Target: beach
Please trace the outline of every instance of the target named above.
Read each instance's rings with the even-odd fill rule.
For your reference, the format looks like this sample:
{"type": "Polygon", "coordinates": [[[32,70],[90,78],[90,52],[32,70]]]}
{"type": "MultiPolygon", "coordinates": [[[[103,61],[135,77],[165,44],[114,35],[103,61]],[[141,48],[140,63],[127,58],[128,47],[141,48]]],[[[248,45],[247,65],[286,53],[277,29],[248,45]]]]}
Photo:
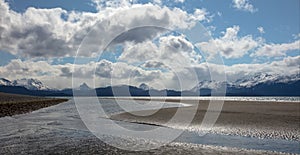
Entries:
{"type": "MultiPolygon", "coordinates": [[[[99,139],[89,131],[79,115],[73,99],[66,102],[34,111],[34,112],[0,118],[1,127],[0,128],[0,154],[105,154],[181,154],[202,154],[207,155],[223,154],[268,155],[295,153],[299,153],[299,148],[297,148],[299,141],[299,132],[296,124],[299,122],[299,116],[297,102],[261,102],[251,102],[225,101],[220,117],[217,121],[215,126],[207,136],[200,137],[192,131],[200,130],[197,126],[208,105],[208,101],[199,101],[203,106],[199,106],[196,116],[191,125],[179,138],[174,141],[151,150],[137,151],[124,150],[110,145],[99,139]],[[267,136],[269,130],[275,132],[282,132],[287,138],[280,136],[267,136]],[[256,138],[255,132],[265,136],[267,140],[256,138]],[[247,136],[239,133],[248,128],[247,136]],[[267,123],[262,123],[263,119],[268,119],[267,123]],[[261,104],[261,108],[254,108],[261,104]],[[297,137],[287,136],[291,134],[297,137]],[[281,126],[275,126],[281,123],[281,126]],[[277,121],[272,119],[278,119],[277,121]],[[247,137],[248,135],[253,137],[247,137]]],[[[121,124],[127,127],[132,127],[136,129],[149,129],[157,127],[163,127],[165,122],[173,115],[177,108],[172,107],[165,108],[150,116],[136,117],[118,110],[114,105],[116,100],[120,100],[119,104],[133,104],[125,99],[107,99],[99,98],[99,101],[106,110],[111,110],[111,119],[119,119],[121,124]]],[[[128,147],[145,146],[154,146],[158,143],[149,139],[140,139],[137,137],[122,137],[108,136],[107,139],[113,139],[117,142],[128,147]]],[[[190,100],[182,100],[184,107],[181,107],[188,113],[191,107],[190,100]]],[[[168,99],[167,104],[179,106],[178,100],[168,99]]],[[[147,103],[147,98],[139,99],[142,103],[147,103]]],[[[89,102],[78,103],[88,107],[89,102]]],[[[154,102],[166,104],[158,100],[154,102]]],[[[110,127],[109,124],[100,128],[110,127]]],[[[110,118],[98,118],[104,120],[110,118]]],[[[173,126],[174,129],[179,126],[173,126]]]]}
{"type": "Polygon", "coordinates": [[[58,104],[64,102],[66,102],[68,99],[47,98],[41,97],[29,96],[23,95],[9,94],[0,92],[0,117],[17,115],[18,114],[22,114],[30,112],[43,108],[58,104]]]}
{"type": "MultiPolygon", "coordinates": [[[[250,137],[265,138],[273,138],[300,141],[300,135],[299,125],[300,121],[300,102],[284,102],[262,101],[225,101],[220,114],[215,124],[208,132],[225,135],[234,135],[250,137]]],[[[175,114],[178,108],[164,108],[166,109],[161,109],[156,113],[150,110],[135,112],[129,112],[113,115],[109,118],[116,120],[119,120],[131,122],[153,124],[161,126],[166,126],[166,124],[175,114]],[[147,116],[142,116],[134,115],[134,113],[154,113],[153,115],[147,116]]],[[[187,130],[196,131],[201,131],[200,125],[206,113],[219,113],[216,111],[206,111],[209,104],[209,100],[200,100],[195,102],[198,102],[198,107],[195,116],[187,130]]],[[[183,114],[180,119],[174,124],[167,124],[168,127],[180,127],[184,123],[185,119],[183,114]]],[[[190,106],[184,107],[180,107],[183,112],[187,114],[195,109],[196,104],[190,104],[190,106]]],[[[167,102],[179,102],[188,104],[196,101],[186,100],[168,99],[167,102]]],[[[145,99],[138,98],[134,100],[149,100],[145,99]]]]}

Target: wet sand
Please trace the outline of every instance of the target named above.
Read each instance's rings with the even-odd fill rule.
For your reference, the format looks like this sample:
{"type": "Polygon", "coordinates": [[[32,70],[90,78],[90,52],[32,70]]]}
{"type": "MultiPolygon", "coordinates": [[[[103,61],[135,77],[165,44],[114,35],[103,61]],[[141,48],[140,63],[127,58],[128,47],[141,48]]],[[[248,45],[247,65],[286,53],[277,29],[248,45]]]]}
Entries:
{"type": "Polygon", "coordinates": [[[66,154],[81,155],[81,154],[92,155],[142,155],[140,154],[147,155],[232,155],[236,154],[243,155],[289,155],[286,153],[282,153],[270,151],[255,150],[251,150],[236,148],[224,147],[205,145],[194,144],[174,143],[169,144],[156,149],[145,151],[132,151],[124,150],[117,148],[111,146],[105,143],[94,137],[83,138],[79,139],[81,140],[68,137],[69,139],[64,138],[55,136],[56,137],[47,137],[47,139],[40,138],[38,142],[33,142],[29,140],[36,137],[24,138],[25,142],[20,142],[24,145],[19,145],[20,149],[12,149],[9,147],[4,147],[0,148],[0,153],[7,154],[60,154],[64,155],[66,154]],[[45,143],[57,143],[57,145],[53,145],[50,147],[40,147],[45,143]],[[68,142],[72,139],[72,143],[68,142]],[[29,146],[28,143],[32,143],[29,146]]]}
{"type": "MultiPolygon", "coordinates": [[[[212,133],[228,135],[233,135],[262,138],[275,138],[300,141],[300,102],[280,102],[258,101],[225,101],[219,117],[214,126],[209,132],[212,133]]],[[[150,116],[139,116],[134,114],[145,113],[152,113],[152,110],[140,111],[132,113],[128,112],[114,115],[111,116],[111,119],[118,120],[149,124],[154,124],[162,126],[177,127],[184,123],[185,119],[184,115],[174,125],[165,125],[174,115],[178,108],[165,108],[167,109],[162,109],[150,116]]],[[[201,131],[200,125],[206,113],[216,113],[216,111],[206,111],[210,101],[199,101],[197,111],[193,120],[187,130],[197,131],[201,131]]],[[[195,105],[187,107],[180,107],[187,114],[193,111],[195,105]]],[[[173,102],[190,103],[192,100],[180,100],[175,99],[169,100],[168,98],[167,102],[173,102]]],[[[139,98],[138,100],[149,100],[139,98]]]]}
{"type": "MultiPolygon", "coordinates": [[[[227,154],[262,155],[289,154],[287,153],[281,153],[277,152],[229,147],[217,146],[202,144],[180,143],[174,142],[153,150],[141,151],[132,151],[124,150],[108,145],[97,138],[90,132],[88,130],[83,123],[77,111],[75,104],[71,99],[67,102],[38,110],[33,113],[29,113],[20,115],[16,115],[12,117],[4,117],[0,118],[0,144],[0,154],[111,154],[115,155],[120,154],[130,154],[134,155],[143,154],[148,155],[152,154],[173,155],[189,154],[194,155],[204,155],[227,154]]],[[[135,147],[139,144],[152,146],[153,142],[142,139],[143,143],[139,143],[138,139],[126,138],[118,138],[117,142],[125,144],[129,147],[135,147]]]]}
{"type": "Polygon", "coordinates": [[[10,94],[4,93],[0,93],[0,117],[11,116],[18,114],[22,114],[30,112],[43,108],[58,104],[64,102],[68,100],[69,99],[63,99],[47,98],[30,96],[22,95],[10,94]]]}

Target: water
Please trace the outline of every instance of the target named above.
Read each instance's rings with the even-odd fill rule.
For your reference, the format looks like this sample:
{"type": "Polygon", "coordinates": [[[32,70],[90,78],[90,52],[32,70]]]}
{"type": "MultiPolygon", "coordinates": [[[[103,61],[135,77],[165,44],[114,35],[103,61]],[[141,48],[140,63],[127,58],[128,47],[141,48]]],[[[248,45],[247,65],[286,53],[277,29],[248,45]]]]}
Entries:
{"type": "MultiPolygon", "coordinates": [[[[41,152],[41,150],[53,151],[57,151],[57,147],[63,150],[67,148],[61,148],[58,146],[70,145],[74,148],[81,146],[83,141],[92,148],[96,138],[90,133],[80,118],[73,101],[69,101],[61,104],[36,111],[31,113],[9,117],[0,118],[0,149],[1,147],[0,153],[7,149],[13,153],[22,153],[22,151],[34,153],[41,152]]],[[[180,137],[175,140],[175,142],[197,144],[213,145],[259,150],[267,150],[292,153],[300,153],[299,145],[299,141],[292,141],[277,139],[262,139],[247,137],[212,134],[210,134],[200,137],[194,132],[185,131],[180,137]]],[[[105,110],[107,115],[119,113],[124,111],[121,107],[117,106],[115,101],[110,99],[102,99],[100,103],[105,110]]],[[[118,122],[129,129],[142,130],[149,130],[155,128],[155,126],[144,124],[140,124],[125,122],[118,122]]],[[[145,110],[153,108],[162,107],[166,108],[166,107],[189,106],[185,104],[175,103],[151,102],[152,106],[145,107],[145,110]]],[[[117,103],[125,107],[132,104],[128,101],[123,100],[117,103]]],[[[149,101],[138,101],[139,104],[147,104],[149,101]]],[[[150,143],[152,140],[146,140],[145,143],[150,143]]],[[[98,119],[107,119],[104,115],[103,118],[98,119]]]]}
{"type": "MultiPolygon", "coordinates": [[[[203,96],[197,97],[199,96],[194,97],[190,96],[192,97],[181,96],[183,97],[167,97],[169,99],[176,99],[193,100],[216,100],[233,101],[257,101],[278,102],[300,102],[300,97],[293,97],[275,96],[264,97],[258,96],[237,96],[203,96]]],[[[165,99],[166,97],[150,97],[153,99],[165,99]]],[[[149,97],[133,97],[136,98],[151,98],[149,97]]]]}

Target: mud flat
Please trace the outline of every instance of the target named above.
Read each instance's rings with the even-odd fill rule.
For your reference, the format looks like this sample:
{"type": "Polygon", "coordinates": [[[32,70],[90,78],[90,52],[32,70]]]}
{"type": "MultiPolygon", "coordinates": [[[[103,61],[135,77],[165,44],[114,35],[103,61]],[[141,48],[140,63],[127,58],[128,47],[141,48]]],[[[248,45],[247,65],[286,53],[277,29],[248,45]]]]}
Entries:
{"type": "MultiPolygon", "coordinates": [[[[74,102],[71,98],[68,102],[45,108],[36,111],[32,113],[28,113],[11,117],[4,117],[0,118],[0,154],[110,154],[114,155],[125,154],[140,155],[138,154],[149,155],[155,155],[159,154],[164,155],[179,155],[183,154],[192,155],[211,155],[220,154],[229,155],[233,154],[254,155],[276,155],[298,153],[298,150],[290,151],[267,149],[258,149],[254,147],[241,147],[233,145],[215,145],[215,141],[213,139],[213,143],[204,143],[206,144],[180,141],[175,141],[153,150],[137,151],[122,150],[105,143],[90,132],[86,127],[84,123],[81,119],[74,102]]],[[[106,135],[107,140],[111,140],[128,148],[135,148],[140,147],[155,146],[160,141],[155,141],[148,139],[140,139],[137,137],[117,137],[106,135]]],[[[131,127],[143,129],[152,129],[153,126],[144,124],[130,123],[122,121],[118,123],[121,123],[127,127],[131,127]]],[[[288,141],[288,143],[279,143],[277,146],[285,148],[298,146],[298,143],[288,141]]],[[[114,108],[116,107],[110,105],[115,101],[106,100],[102,105],[114,108]]],[[[193,133],[190,137],[188,132],[188,135],[184,134],[184,138],[191,139],[197,138],[193,133]]],[[[264,146],[269,144],[267,141],[257,145],[264,146]]],[[[220,138],[227,143],[233,142],[229,140],[220,138]]],[[[204,141],[211,139],[211,137],[207,137],[204,141]]],[[[84,106],[90,102],[83,102],[84,106]]],[[[238,138],[239,141],[235,142],[240,144],[240,138],[238,138]]],[[[234,136],[222,136],[225,137],[236,137],[234,136]]],[[[283,142],[287,140],[279,140],[283,142]]],[[[98,118],[101,119],[108,119],[106,118],[98,118]]],[[[246,139],[253,139],[251,138],[243,138],[246,139]]],[[[216,141],[220,140],[218,137],[216,141]]],[[[245,143],[247,145],[252,143],[245,143]]]]}
{"type": "MultiPolygon", "coordinates": [[[[225,101],[221,112],[213,128],[212,128],[207,132],[226,135],[232,135],[262,138],[274,138],[300,141],[300,102],[285,102],[263,101],[225,101]]],[[[176,128],[180,128],[186,119],[184,114],[175,124],[166,124],[174,115],[179,108],[164,108],[166,109],[161,109],[155,113],[150,111],[139,111],[131,113],[127,112],[110,116],[111,119],[131,122],[153,124],[161,126],[166,126],[176,128]],[[138,116],[139,113],[154,113],[154,114],[147,116],[138,116]]],[[[195,101],[187,100],[165,100],[168,102],[172,102],[191,103],[189,107],[180,107],[182,111],[187,114],[195,110],[192,109],[197,108],[195,116],[190,125],[187,129],[193,131],[202,131],[200,125],[206,113],[218,114],[218,111],[208,111],[209,100],[199,100],[195,101]]],[[[149,100],[140,98],[136,100],[149,100]]]]}
{"type": "MultiPolygon", "coordinates": [[[[55,131],[52,130],[43,134],[43,136],[34,133],[21,137],[23,138],[15,137],[7,139],[2,139],[6,142],[0,142],[0,153],[3,154],[71,154],[78,155],[82,154],[93,155],[103,154],[116,155],[141,155],[139,154],[148,155],[216,155],[220,154],[225,155],[239,154],[246,155],[288,155],[288,153],[284,153],[269,151],[257,150],[253,150],[237,148],[215,146],[183,143],[171,143],[153,150],[139,151],[133,151],[123,150],[109,145],[96,138],[88,132],[71,131],[73,130],[65,131],[59,130],[55,131]]],[[[135,147],[139,143],[132,139],[125,139],[119,138],[117,142],[128,144],[128,148],[129,146],[135,147]]],[[[149,142],[149,146],[153,143],[149,142]]],[[[143,143],[147,143],[145,140],[143,143]]]]}
{"type": "Polygon", "coordinates": [[[64,102],[66,102],[68,99],[45,98],[41,97],[37,97],[21,95],[11,94],[4,93],[0,93],[0,117],[9,116],[13,116],[13,115],[26,113],[37,110],[43,108],[58,104],[64,102]]]}

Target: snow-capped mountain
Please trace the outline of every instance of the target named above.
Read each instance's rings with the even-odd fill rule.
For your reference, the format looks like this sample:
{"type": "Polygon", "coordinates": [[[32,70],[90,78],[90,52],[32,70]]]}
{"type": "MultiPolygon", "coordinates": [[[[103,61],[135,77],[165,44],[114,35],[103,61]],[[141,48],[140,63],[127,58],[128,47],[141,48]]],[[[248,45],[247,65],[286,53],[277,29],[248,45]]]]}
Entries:
{"type": "Polygon", "coordinates": [[[227,82],[221,81],[215,81],[203,80],[205,81],[200,81],[195,87],[190,90],[194,92],[195,92],[201,89],[219,89],[226,86],[230,85],[232,85],[227,82]]]}
{"type": "Polygon", "coordinates": [[[145,90],[149,90],[149,86],[147,84],[143,83],[139,85],[139,88],[145,90]]]}
{"type": "Polygon", "coordinates": [[[300,78],[299,74],[287,75],[272,74],[264,73],[258,73],[253,75],[249,75],[235,81],[228,81],[224,82],[216,81],[202,81],[197,85],[189,91],[198,93],[202,91],[202,95],[210,95],[212,91],[217,92],[224,92],[224,86],[226,86],[226,95],[238,95],[242,96],[245,95],[249,95],[256,96],[254,95],[271,96],[275,95],[280,96],[290,96],[300,95],[300,78]]]}
{"type": "Polygon", "coordinates": [[[12,84],[12,82],[4,78],[0,78],[0,85],[9,86],[13,85],[12,84]]]}
{"type": "Polygon", "coordinates": [[[21,86],[26,88],[30,90],[52,90],[49,87],[45,85],[40,81],[39,80],[30,78],[31,79],[22,78],[24,79],[19,79],[11,81],[8,80],[4,78],[0,78],[0,85],[5,86],[21,86]]]}
{"type": "Polygon", "coordinates": [[[277,82],[284,83],[292,82],[299,81],[300,79],[300,75],[298,74],[293,74],[295,75],[287,76],[282,76],[282,77],[277,79],[277,82]]]}
{"type": "MultiPolygon", "coordinates": [[[[148,95],[157,96],[178,96],[182,95],[187,96],[197,96],[224,95],[225,91],[227,96],[300,96],[300,78],[299,74],[289,75],[284,75],[261,73],[262,74],[249,75],[237,80],[233,81],[202,81],[192,89],[183,91],[171,90],[157,90],[150,87],[146,84],[142,84],[138,87],[127,85],[114,86],[110,86],[95,88],[96,94],[99,96],[125,96],[129,95],[134,96],[150,96],[148,95]],[[226,85],[226,91],[224,90],[226,85]]],[[[0,77],[0,91],[2,92],[20,94],[30,95],[45,96],[72,96],[75,91],[71,89],[57,90],[50,89],[46,86],[42,84],[39,80],[29,79],[23,79],[11,81],[0,77]],[[22,87],[14,87],[16,86],[24,86],[22,87]]],[[[84,83],[78,87],[75,92],[77,96],[78,95],[87,96],[94,95],[94,89],[90,88],[86,83],[84,83]]]]}
{"type": "Polygon", "coordinates": [[[42,82],[36,79],[31,79],[33,78],[28,79],[24,78],[22,79],[18,79],[13,81],[12,84],[14,86],[22,86],[30,90],[50,90],[50,88],[42,83],[42,82]]]}
{"type": "Polygon", "coordinates": [[[291,75],[289,76],[285,76],[276,74],[260,73],[255,74],[255,75],[242,78],[234,82],[235,86],[237,87],[244,88],[249,88],[260,84],[264,84],[281,83],[287,83],[300,80],[300,78],[298,74],[291,75]]]}
{"type": "Polygon", "coordinates": [[[227,87],[246,88],[250,88],[256,86],[260,84],[267,84],[286,83],[298,81],[300,80],[300,76],[297,74],[286,76],[281,75],[277,74],[260,73],[256,73],[258,74],[250,75],[246,76],[235,81],[207,81],[209,80],[200,81],[195,87],[190,90],[192,91],[196,91],[200,89],[214,89],[212,90],[218,89],[226,85],[227,87]]]}

